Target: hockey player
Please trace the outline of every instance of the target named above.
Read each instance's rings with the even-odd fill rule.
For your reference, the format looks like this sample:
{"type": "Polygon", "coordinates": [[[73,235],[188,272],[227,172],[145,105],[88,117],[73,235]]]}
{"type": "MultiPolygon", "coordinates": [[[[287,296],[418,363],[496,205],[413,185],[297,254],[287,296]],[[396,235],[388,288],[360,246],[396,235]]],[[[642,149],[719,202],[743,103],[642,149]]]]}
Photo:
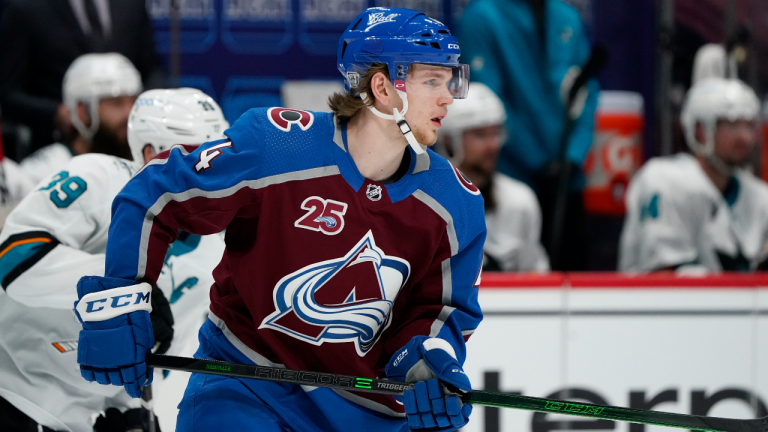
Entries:
{"type": "Polygon", "coordinates": [[[225,134],[228,139],[211,142],[196,149],[177,147],[153,160],[116,196],[108,245],[105,277],[87,276],[78,281],[77,313],[82,322],[78,358],[85,379],[122,386],[136,398],[149,379],[144,355],[153,344],[146,299],[162,267],[163,256],[179,229],[206,235],[226,229],[224,255],[214,273],[209,320],[200,328],[198,357],[370,377],[381,375],[417,383],[399,402],[387,396],[193,373],[180,407],[176,430],[343,431],[454,430],[466,424],[471,410],[454,393],[472,390],[462,367],[466,354],[465,342],[483,318],[477,298],[485,230],[481,192],[447,161],[424,147],[434,142],[449,103],[466,95],[469,68],[459,63],[459,44],[444,25],[415,10],[372,7],[354,19],[340,39],[336,58],[349,92],[335,95],[329,101],[333,114],[278,108],[250,109],[225,134]],[[133,299],[126,308],[112,308],[109,298],[126,295],[133,299]]]}
{"type": "MultiPolygon", "coordinates": [[[[25,198],[9,216],[0,237],[0,326],[7,330],[0,333],[0,430],[54,430],[78,432],[93,431],[93,417],[112,406],[95,424],[96,431],[114,431],[115,424],[140,422],[138,403],[120,388],[102,386],[82,380],[76,359],[80,326],[71,310],[77,298],[75,285],[82,274],[103,274],[112,200],[134,174],[156,153],[166,151],[176,142],[198,143],[222,136],[222,131],[228,126],[215,102],[197,89],[149,90],[134,105],[129,124],[133,161],[96,153],[74,157],[63,171],[52,175],[25,198]]],[[[167,350],[172,337],[181,344],[176,353],[191,354],[188,340],[191,329],[193,338],[204,318],[213,265],[222,257],[223,241],[217,236],[199,237],[185,234],[167,252],[158,285],[166,295],[153,295],[152,325],[159,352],[167,350]],[[178,334],[173,334],[171,309],[180,325],[178,334]]]]}
{"type": "Polygon", "coordinates": [[[749,161],[755,138],[755,124],[759,107],[758,100],[753,91],[740,81],[721,78],[708,78],[698,82],[690,89],[683,107],[681,118],[687,142],[693,153],[651,159],[633,178],[627,193],[627,214],[621,239],[619,268],[623,271],[640,272],[671,270],[688,272],[755,271],[765,259],[768,240],[768,186],[744,168],[749,161]]]}
{"type": "Polygon", "coordinates": [[[536,196],[529,186],[495,170],[500,149],[505,140],[506,130],[505,124],[506,116],[503,104],[496,94],[482,83],[472,83],[466,99],[457,101],[450,106],[439,130],[436,151],[450,160],[481,192],[484,199],[487,236],[484,248],[484,270],[532,272],[545,272],[549,270],[547,255],[539,241],[541,233],[541,210],[536,196]]]}
{"type": "Polygon", "coordinates": [[[130,151],[127,139],[127,120],[134,102],[142,89],[141,76],[131,62],[119,53],[105,53],[103,54],[86,54],[76,59],[70,66],[65,74],[62,86],[62,94],[70,115],[73,128],[66,135],[67,144],[54,143],[40,149],[20,162],[21,166],[32,180],[37,183],[55,172],[61,171],[73,156],[91,152],[113,155],[130,160],[130,151]]]}

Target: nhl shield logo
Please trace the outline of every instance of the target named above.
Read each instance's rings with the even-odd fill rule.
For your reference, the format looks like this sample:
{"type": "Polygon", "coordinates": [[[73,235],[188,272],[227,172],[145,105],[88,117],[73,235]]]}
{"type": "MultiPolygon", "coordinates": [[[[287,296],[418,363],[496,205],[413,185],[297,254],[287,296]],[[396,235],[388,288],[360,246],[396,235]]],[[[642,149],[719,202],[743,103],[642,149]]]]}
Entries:
{"type": "Polygon", "coordinates": [[[370,184],[369,183],[366,193],[367,197],[372,201],[378,201],[381,199],[382,195],[382,190],[381,186],[370,184]]]}

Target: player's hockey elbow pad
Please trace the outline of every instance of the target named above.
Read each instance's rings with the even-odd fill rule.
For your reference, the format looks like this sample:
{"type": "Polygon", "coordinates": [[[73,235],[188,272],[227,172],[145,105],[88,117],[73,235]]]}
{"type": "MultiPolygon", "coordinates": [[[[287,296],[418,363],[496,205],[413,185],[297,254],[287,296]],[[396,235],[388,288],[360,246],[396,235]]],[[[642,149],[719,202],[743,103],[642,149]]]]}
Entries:
{"type": "Polygon", "coordinates": [[[406,391],[402,399],[406,412],[407,419],[411,429],[423,429],[431,431],[443,431],[454,430],[467,424],[472,408],[470,404],[463,404],[456,391],[463,393],[471,391],[471,385],[456,357],[453,347],[444,339],[417,336],[394,354],[385,368],[387,378],[398,381],[415,382],[415,389],[406,391]]]}
{"type": "Polygon", "coordinates": [[[155,345],[149,313],[152,309],[150,298],[152,290],[149,284],[115,278],[92,276],[85,276],[79,280],[77,287],[79,301],[75,301],[75,312],[83,327],[80,333],[78,347],[78,362],[81,367],[81,374],[87,381],[96,381],[101,384],[123,385],[128,393],[134,397],[141,397],[141,387],[151,383],[152,371],[147,369],[145,362],[146,353],[155,345]]]}

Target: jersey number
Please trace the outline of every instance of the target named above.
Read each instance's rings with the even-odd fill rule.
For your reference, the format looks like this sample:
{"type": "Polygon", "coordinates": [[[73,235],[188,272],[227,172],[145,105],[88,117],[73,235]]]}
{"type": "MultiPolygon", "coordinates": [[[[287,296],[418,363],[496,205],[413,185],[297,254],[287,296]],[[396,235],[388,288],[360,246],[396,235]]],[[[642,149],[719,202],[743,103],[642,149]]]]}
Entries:
{"type": "Polygon", "coordinates": [[[52,190],[49,195],[52,202],[59,208],[66,208],[86,191],[87,185],[85,181],[76,176],[70,177],[68,171],[62,171],[56,175],[54,179],[46,186],[39,189],[42,190],[52,190]]]}
{"type": "Polygon", "coordinates": [[[659,194],[654,194],[648,201],[642,205],[640,217],[641,222],[647,218],[654,219],[658,218],[659,214],[659,194]]]}
{"type": "Polygon", "coordinates": [[[196,171],[198,174],[211,168],[211,162],[216,158],[222,154],[222,149],[226,147],[231,147],[233,142],[229,141],[211,147],[206,149],[202,150],[199,155],[199,160],[195,167],[196,171]]]}
{"type": "Polygon", "coordinates": [[[348,204],[332,200],[325,200],[315,195],[304,200],[300,207],[308,212],[296,221],[294,225],[296,227],[317,231],[329,235],[335,235],[342,231],[344,224],[344,220],[343,216],[346,212],[348,204]]]}

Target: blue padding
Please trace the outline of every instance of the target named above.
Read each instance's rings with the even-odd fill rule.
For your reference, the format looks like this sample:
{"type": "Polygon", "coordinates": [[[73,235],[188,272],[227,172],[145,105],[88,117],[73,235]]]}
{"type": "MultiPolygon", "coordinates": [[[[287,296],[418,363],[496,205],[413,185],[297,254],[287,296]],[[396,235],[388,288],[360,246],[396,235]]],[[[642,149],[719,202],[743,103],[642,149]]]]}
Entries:
{"type": "Polygon", "coordinates": [[[98,367],[111,367],[123,365],[127,365],[135,363],[136,346],[134,340],[133,332],[131,326],[125,326],[113,329],[95,330],[81,330],[79,338],[78,349],[78,363],[98,367]]]}
{"type": "Polygon", "coordinates": [[[48,243],[44,242],[35,242],[33,243],[23,244],[14,247],[3,255],[0,259],[0,281],[1,281],[20,264],[30,258],[48,243]]]}

